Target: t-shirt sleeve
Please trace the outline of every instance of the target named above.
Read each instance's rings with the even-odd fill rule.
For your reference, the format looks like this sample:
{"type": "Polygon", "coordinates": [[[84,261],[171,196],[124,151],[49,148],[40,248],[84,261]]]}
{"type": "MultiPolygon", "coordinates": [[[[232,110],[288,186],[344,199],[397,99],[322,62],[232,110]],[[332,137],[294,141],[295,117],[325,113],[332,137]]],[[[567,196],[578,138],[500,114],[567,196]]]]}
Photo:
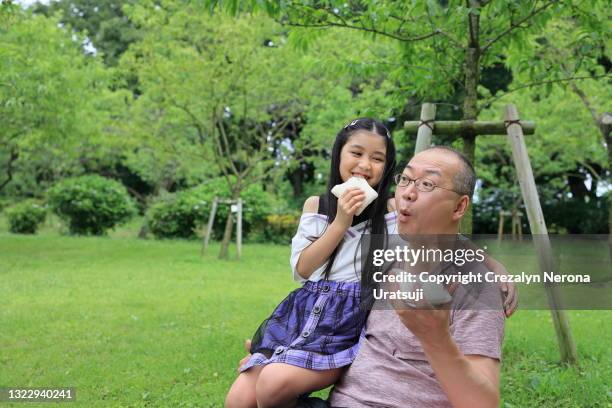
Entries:
{"type": "Polygon", "coordinates": [[[300,256],[303,250],[322,235],[327,225],[327,217],[320,214],[303,214],[300,219],[300,222],[296,234],[292,239],[290,262],[294,280],[301,282],[307,281],[297,273],[296,267],[300,256]]]}
{"type": "Polygon", "coordinates": [[[466,355],[481,355],[501,361],[505,322],[505,316],[500,292],[496,285],[488,285],[479,296],[487,300],[483,302],[471,302],[467,305],[461,306],[453,311],[451,330],[452,336],[462,353],[466,355]]]}

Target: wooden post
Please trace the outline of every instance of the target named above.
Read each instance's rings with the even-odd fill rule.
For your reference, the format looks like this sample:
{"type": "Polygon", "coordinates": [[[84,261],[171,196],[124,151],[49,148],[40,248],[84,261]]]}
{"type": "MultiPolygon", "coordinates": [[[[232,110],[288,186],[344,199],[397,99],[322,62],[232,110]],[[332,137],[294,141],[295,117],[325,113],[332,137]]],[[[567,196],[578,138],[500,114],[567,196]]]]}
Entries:
{"type": "MultiPolygon", "coordinates": [[[[540,271],[555,271],[554,260],[546,226],[538,195],[531,165],[529,160],[521,126],[517,123],[519,116],[515,106],[510,104],[505,107],[505,117],[508,137],[511,143],[514,161],[518,176],[522,195],[524,201],[531,230],[539,260],[540,271]]],[[[545,288],[559,345],[562,362],[577,364],[577,354],[567,316],[563,308],[557,288],[553,285],[545,284],[545,288]]]]}
{"type": "Polygon", "coordinates": [[[242,215],[243,203],[241,198],[238,198],[237,203],[237,223],[236,227],[237,239],[237,258],[239,259],[241,258],[242,236],[242,215]]]}
{"type": "Polygon", "coordinates": [[[516,209],[515,208],[512,212],[512,231],[513,240],[517,239],[522,242],[522,221],[521,223],[522,214],[516,209]]]}
{"type": "Polygon", "coordinates": [[[501,241],[502,241],[503,236],[504,222],[504,211],[500,209],[499,214],[498,234],[498,240],[501,241]]]}
{"type": "Polygon", "coordinates": [[[212,232],[214,221],[215,216],[218,204],[218,197],[215,197],[213,201],[211,210],[208,221],[207,229],[204,237],[204,241],[201,253],[202,254],[207,250],[210,236],[212,232]]]}
{"type": "Polygon", "coordinates": [[[422,119],[417,129],[417,139],[415,149],[415,154],[430,147],[432,138],[434,124],[433,120],[435,119],[436,111],[436,105],[431,103],[424,103],[422,106],[420,119],[422,119]]]}

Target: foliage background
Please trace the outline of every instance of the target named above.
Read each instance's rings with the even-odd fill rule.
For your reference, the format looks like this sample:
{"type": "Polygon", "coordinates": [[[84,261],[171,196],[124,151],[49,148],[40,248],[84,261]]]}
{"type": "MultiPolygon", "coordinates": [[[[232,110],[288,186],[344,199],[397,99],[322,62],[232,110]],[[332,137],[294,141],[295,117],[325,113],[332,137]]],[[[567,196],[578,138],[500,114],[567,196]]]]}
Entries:
{"type": "MultiPolygon", "coordinates": [[[[357,116],[380,118],[392,131],[401,166],[412,156],[416,137],[403,130],[404,121],[418,119],[422,102],[437,102],[438,120],[501,120],[504,103],[516,103],[522,118],[536,121],[537,132],[526,141],[547,223],[552,233],[609,233],[612,220],[610,115],[612,110],[609,1],[597,0],[458,1],[448,0],[381,1],[155,0],[59,0],[23,7],[24,2],[0,0],[0,267],[8,281],[0,289],[0,384],[15,384],[24,379],[59,384],[72,379],[87,391],[86,403],[137,406],[157,405],[218,406],[233,377],[233,364],[241,355],[240,342],[293,285],[286,276],[287,248],[306,197],[324,193],[332,144],[337,131],[357,116]],[[109,238],[58,236],[70,232],[56,217],[30,211],[32,200],[43,205],[54,187],[74,177],[94,175],[120,182],[137,206],[138,215],[109,233],[109,238]],[[140,240],[135,237],[200,238],[215,196],[245,199],[245,263],[197,257],[199,246],[196,242],[140,240]],[[11,213],[42,228],[39,238],[8,234],[11,213]],[[246,285],[227,287],[227,273],[246,285]],[[232,303],[221,297],[229,290],[232,303]],[[483,51],[475,60],[473,49],[483,51]],[[194,346],[192,338],[205,339],[194,346]]],[[[571,314],[582,363],[575,369],[558,365],[549,315],[524,313],[510,319],[503,376],[504,406],[606,406],[610,404],[608,314],[579,312],[571,314]]],[[[473,155],[479,179],[472,222],[476,233],[496,233],[499,211],[523,209],[508,142],[503,136],[449,138],[435,136],[433,142],[463,149],[473,155]]],[[[227,207],[220,207],[212,238],[230,242],[233,219],[227,207]]],[[[523,231],[530,230],[523,216],[523,231]]]]}
{"type": "MultiPolygon", "coordinates": [[[[295,214],[309,195],[322,194],[328,172],[328,159],[335,132],[358,115],[380,118],[392,129],[402,163],[410,158],[415,138],[403,132],[403,121],[417,119],[422,101],[437,101],[439,120],[465,118],[469,93],[465,83],[465,25],[471,10],[459,2],[413,2],[400,5],[389,2],[363,2],[361,8],[341,2],[310,7],[292,1],[279,8],[276,3],[143,1],[137,2],[62,0],[23,9],[12,2],[2,1],[1,73],[0,198],[6,205],[30,198],[43,198],[48,187],[67,177],[93,173],[121,181],[139,204],[141,214],[167,193],[181,192],[221,176],[229,188],[225,198],[239,197],[248,185],[257,184],[274,198],[267,215],[295,214]],[[427,24],[415,24],[422,17],[427,24]]],[[[481,7],[482,54],[477,93],[477,118],[499,120],[504,103],[515,102],[522,117],[537,121],[537,134],[526,141],[543,205],[552,232],[607,233],[610,149],[597,121],[610,109],[609,22],[601,17],[605,2],[569,1],[560,5],[535,1],[513,6],[495,2],[481,7]]],[[[474,154],[479,180],[475,205],[474,232],[495,232],[499,210],[521,210],[522,204],[508,144],[503,136],[477,137],[474,154]]],[[[462,148],[462,140],[436,137],[433,142],[462,148]]],[[[224,231],[224,216],[216,230],[224,231]]]]}

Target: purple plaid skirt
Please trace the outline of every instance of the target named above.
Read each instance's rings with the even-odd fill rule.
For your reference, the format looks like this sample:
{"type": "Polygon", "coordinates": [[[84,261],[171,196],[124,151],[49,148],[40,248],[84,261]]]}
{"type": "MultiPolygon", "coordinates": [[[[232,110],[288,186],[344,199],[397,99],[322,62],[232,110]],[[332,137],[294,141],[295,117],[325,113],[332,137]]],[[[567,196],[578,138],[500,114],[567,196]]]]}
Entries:
{"type": "Polygon", "coordinates": [[[252,357],[239,370],[243,372],[254,366],[275,363],[284,363],[315,370],[324,370],[342,367],[351,364],[358,351],[367,312],[360,308],[360,282],[338,282],[322,280],[318,282],[307,281],[304,286],[292,292],[282,301],[269,318],[262,323],[253,337],[251,348],[252,357]]]}

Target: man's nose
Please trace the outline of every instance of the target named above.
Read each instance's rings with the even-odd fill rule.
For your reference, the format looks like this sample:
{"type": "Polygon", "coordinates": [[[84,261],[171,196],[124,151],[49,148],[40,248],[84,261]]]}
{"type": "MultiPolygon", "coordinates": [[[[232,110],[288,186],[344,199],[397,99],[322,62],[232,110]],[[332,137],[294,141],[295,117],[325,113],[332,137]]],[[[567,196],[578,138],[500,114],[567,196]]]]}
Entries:
{"type": "Polygon", "coordinates": [[[401,197],[406,200],[408,201],[412,201],[416,200],[418,193],[417,189],[416,188],[416,183],[412,180],[407,186],[403,187],[403,191],[401,193],[401,197]]]}

